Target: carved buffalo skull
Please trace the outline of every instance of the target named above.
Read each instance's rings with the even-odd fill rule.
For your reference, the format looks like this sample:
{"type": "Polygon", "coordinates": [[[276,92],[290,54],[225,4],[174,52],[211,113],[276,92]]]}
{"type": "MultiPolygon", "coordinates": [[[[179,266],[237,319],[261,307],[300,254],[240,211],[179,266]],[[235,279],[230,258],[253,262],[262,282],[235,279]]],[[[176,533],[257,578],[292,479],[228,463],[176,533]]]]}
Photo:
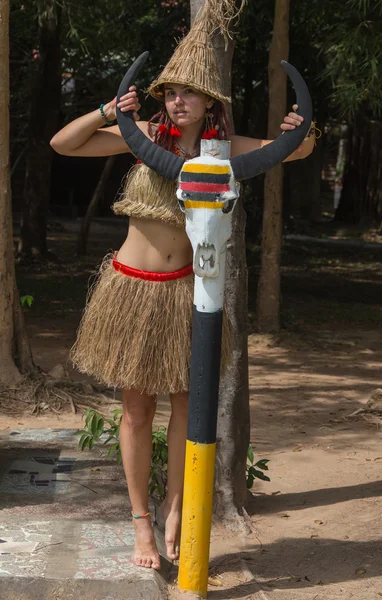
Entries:
{"type": "Polygon", "coordinates": [[[220,255],[224,252],[226,244],[231,235],[231,214],[239,194],[239,184],[235,181],[229,160],[218,160],[210,156],[202,156],[188,161],[183,164],[178,180],[177,198],[182,211],[186,213],[186,230],[192,245],[194,258],[193,265],[195,274],[201,277],[213,278],[218,276],[220,268],[220,255]]]}
{"type": "MultiPolygon", "coordinates": [[[[203,156],[187,161],[153,143],[137,126],[131,112],[122,112],[117,108],[117,119],[123,137],[133,153],[146,165],[165,178],[178,181],[177,197],[180,207],[186,214],[186,229],[192,245],[194,254],[194,272],[201,277],[214,278],[219,275],[219,259],[231,234],[231,214],[239,194],[239,182],[256,176],[270,169],[280,163],[300,145],[309,130],[312,118],[312,107],[309,92],[303,78],[293,66],[282,60],[282,65],[291,79],[295,87],[300,114],[304,117],[304,121],[300,127],[279,135],[277,139],[260,149],[226,160],[203,156]]],[[[133,83],[148,56],[146,51],[135,61],[126,74],[120,85],[117,96],[117,103],[133,83]]]]}

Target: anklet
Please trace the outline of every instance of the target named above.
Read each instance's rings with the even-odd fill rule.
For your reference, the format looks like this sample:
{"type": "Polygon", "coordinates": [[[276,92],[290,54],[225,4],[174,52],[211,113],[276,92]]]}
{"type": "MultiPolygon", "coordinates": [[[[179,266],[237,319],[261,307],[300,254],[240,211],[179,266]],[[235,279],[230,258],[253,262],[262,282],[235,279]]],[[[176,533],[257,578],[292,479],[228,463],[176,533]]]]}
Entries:
{"type": "Polygon", "coordinates": [[[145,518],[150,516],[150,512],[145,513],[145,514],[140,515],[138,514],[134,514],[132,511],[132,515],[134,519],[138,519],[145,518]]]}

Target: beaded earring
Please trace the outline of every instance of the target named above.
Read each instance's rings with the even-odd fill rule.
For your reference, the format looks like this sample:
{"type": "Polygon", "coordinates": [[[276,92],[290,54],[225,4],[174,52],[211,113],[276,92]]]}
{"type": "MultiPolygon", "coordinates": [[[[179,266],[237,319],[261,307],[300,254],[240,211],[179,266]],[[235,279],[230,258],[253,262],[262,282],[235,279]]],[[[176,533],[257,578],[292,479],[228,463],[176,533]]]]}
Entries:
{"type": "Polygon", "coordinates": [[[217,139],[218,137],[218,132],[216,127],[214,127],[213,121],[214,117],[213,113],[207,111],[205,117],[205,129],[202,135],[202,139],[217,139]]]}

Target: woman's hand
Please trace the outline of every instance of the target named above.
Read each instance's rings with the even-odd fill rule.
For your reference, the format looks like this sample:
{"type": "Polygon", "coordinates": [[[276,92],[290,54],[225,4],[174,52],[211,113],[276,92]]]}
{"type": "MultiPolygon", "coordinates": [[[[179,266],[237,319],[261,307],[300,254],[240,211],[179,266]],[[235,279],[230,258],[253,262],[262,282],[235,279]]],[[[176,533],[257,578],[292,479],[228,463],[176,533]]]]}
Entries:
{"type": "MultiPolygon", "coordinates": [[[[138,112],[141,107],[137,95],[136,90],[136,86],[130,86],[128,93],[121,97],[119,102],[118,107],[122,112],[129,111],[133,111],[133,117],[135,121],[141,120],[140,119],[138,112]]],[[[116,96],[113,100],[104,106],[104,111],[106,116],[109,121],[112,121],[116,119],[116,109],[117,105],[116,100],[117,100],[116,96]]]]}
{"type": "MultiPolygon", "coordinates": [[[[298,107],[297,103],[292,106],[294,112],[290,112],[284,119],[284,122],[279,127],[284,131],[292,130],[301,125],[304,120],[304,118],[296,113],[298,107]]],[[[301,144],[296,151],[301,153],[302,148],[301,144]]]]}

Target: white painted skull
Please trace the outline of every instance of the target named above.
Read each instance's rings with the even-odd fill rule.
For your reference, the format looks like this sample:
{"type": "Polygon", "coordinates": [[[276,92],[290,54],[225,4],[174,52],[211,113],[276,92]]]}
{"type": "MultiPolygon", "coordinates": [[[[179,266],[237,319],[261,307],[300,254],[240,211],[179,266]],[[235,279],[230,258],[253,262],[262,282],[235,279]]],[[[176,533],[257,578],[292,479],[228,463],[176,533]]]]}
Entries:
{"type": "Polygon", "coordinates": [[[224,253],[226,244],[231,235],[231,214],[239,194],[239,185],[235,180],[229,160],[221,160],[207,156],[202,156],[185,162],[179,174],[177,196],[180,207],[186,214],[186,231],[193,247],[194,259],[194,273],[200,277],[214,278],[218,276],[220,268],[220,255],[224,253]]]}

